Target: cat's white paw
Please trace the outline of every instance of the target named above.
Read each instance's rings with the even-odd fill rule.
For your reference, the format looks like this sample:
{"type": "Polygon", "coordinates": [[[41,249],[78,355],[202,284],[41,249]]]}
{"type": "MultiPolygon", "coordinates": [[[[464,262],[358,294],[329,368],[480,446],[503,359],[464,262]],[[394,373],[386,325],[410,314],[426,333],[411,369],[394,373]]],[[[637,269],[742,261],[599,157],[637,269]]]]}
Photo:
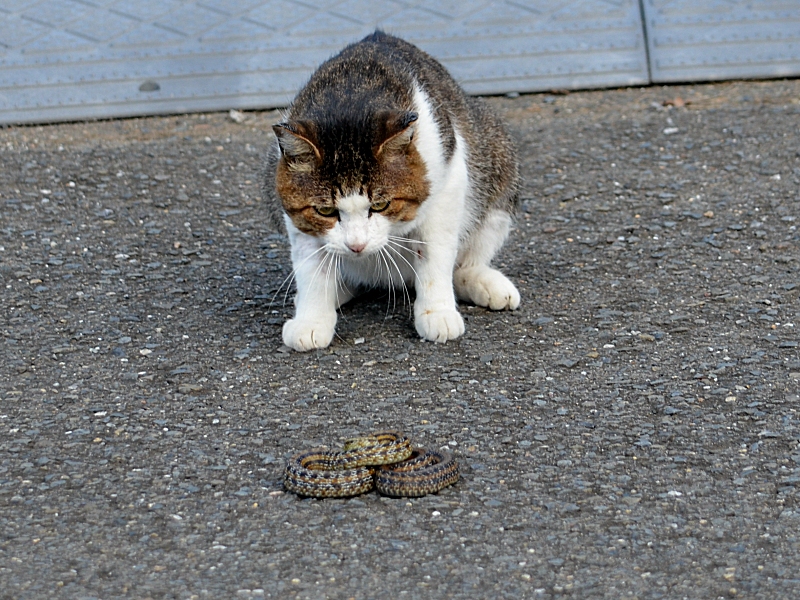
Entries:
{"type": "Polygon", "coordinates": [[[459,298],[493,310],[515,310],[520,305],[520,294],[512,282],[500,272],[488,267],[464,267],[456,270],[454,274],[454,284],[456,292],[459,298]]]}
{"type": "Polygon", "coordinates": [[[319,321],[312,321],[295,319],[291,319],[286,322],[283,327],[283,343],[287,346],[299,352],[303,352],[315,349],[327,347],[331,342],[333,338],[335,330],[335,322],[319,321]]]}
{"type": "Polygon", "coordinates": [[[465,327],[463,319],[457,310],[453,309],[446,309],[431,311],[425,310],[420,312],[415,319],[416,330],[421,337],[430,341],[442,343],[460,336],[464,333],[465,327]]]}

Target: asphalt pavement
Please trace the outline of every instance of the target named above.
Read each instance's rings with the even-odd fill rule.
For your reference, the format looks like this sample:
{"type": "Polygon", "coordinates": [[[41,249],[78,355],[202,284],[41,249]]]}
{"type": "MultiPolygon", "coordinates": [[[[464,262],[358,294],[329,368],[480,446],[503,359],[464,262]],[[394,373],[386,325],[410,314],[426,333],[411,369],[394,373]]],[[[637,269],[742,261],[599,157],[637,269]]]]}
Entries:
{"type": "Polygon", "coordinates": [[[498,263],[523,294],[519,311],[496,313],[462,304],[467,332],[444,346],[418,340],[403,294],[372,293],[344,307],[332,347],[304,355],[281,346],[281,326],[291,311],[289,251],[260,205],[257,172],[278,113],[208,114],[0,129],[0,281],[3,285],[0,363],[0,599],[216,598],[797,598],[800,594],[800,302],[800,80],[542,94],[490,99],[507,117],[520,148],[524,181],[522,211],[498,263]],[[352,434],[400,428],[421,445],[450,449],[461,463],[462,481],[436,495],[410,500],[367,495],[345,500],[301,499],[282,490],[282,469],[290,453],[320,445],[335,447],[352,434]]]}

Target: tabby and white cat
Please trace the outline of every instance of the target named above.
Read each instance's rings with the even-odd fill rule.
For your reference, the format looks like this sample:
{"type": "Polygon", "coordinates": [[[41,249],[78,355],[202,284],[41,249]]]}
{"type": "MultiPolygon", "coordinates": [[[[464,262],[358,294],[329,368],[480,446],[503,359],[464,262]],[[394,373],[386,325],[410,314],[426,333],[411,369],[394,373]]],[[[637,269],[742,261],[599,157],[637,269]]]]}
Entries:
{"type": "Polygon", "coordinates": [[[297,290],[295,316],[283,325],[283,342],[298,352],[329,346],[334,335],[338,308],[366,287],[415,288],[414,316],[417,333],[429,341],[446,342],[465,332],[455,297],[493,310],[516,309],[521,301],[516,287],[489,263],[506,239],[517,200],[518,166],[513,145],[499,118],[479,99],[468,97],[439,62],[411,44],[379,31],[348,47],[320,66],[289,108],[284,122],[273,126],[278,142],[269,155],[263,181],[263,195],[278,222],[282,216],[289,234],[297,290]]]}

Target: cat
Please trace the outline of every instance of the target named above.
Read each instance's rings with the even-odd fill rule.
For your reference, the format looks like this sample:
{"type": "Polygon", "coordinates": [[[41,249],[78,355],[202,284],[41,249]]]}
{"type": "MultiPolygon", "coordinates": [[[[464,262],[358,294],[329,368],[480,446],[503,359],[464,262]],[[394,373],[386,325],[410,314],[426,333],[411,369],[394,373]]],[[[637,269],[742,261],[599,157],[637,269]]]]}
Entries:
{"type": "Polygon", "coordinates": [[[442,343],[464,334],[464,320],[457,309],[456,298],[495,310],[516,309],[521,299],[513,282],[489,264],[507,238],[518,201],[519,171],[514,145],[501,120],[481,99],[467,96],[439,62],[412,44],[378,30],[322,64],[294,100],[283,121],[273,126],[277,142],[268,154],[262,180],[262,195],[278,224],[282,218],[289,236],[296,288],[295,315],[283,327],[283,343],[298,352],[327,347],[334,337],[338,308],[367,287],[416,288],[413,310],[416,331],[424,339],[442,343]]]}

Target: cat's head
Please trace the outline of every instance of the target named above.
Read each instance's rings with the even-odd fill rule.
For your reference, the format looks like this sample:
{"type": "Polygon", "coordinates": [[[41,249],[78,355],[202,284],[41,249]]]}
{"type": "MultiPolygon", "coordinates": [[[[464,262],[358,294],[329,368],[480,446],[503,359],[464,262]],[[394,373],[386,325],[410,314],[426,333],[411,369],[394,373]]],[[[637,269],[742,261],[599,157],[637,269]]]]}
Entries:
{"type": "Polygon", "coordinates": [[[310,235],[322,237],[331,251],[350,256],[366,256],[378,251],[386,244],[389,236],[402,231],[413,221],[422,202],[427,198],[429,187],[424,163],[413,143],[418,116],[415,112],[386,110],[368,117],[328,119],[288,120],[273,127],[282,153],[276,171],[276,187],[284,209],[297,229],[310,235]]]}

